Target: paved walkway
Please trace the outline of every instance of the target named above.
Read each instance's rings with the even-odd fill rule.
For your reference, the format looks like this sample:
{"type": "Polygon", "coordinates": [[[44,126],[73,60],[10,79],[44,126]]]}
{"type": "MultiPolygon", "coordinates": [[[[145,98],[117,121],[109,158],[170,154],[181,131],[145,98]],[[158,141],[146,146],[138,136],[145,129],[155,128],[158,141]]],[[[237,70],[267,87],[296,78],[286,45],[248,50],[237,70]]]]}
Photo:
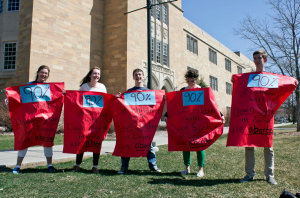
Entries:
{"type": "MultiPolygon", "coordinates": [[[[37,163],[45,163],[45,159],[44,154],[43,147],[30,147],[23,161],[23,165],[37,163]]],[[[17,151],[0,151],[0,166],[14,166],[16,163],[17,155],[17,151]]],[[[58,161],[62,161],[75,160],[76,155],[74,154],[68,154],[62,153],[63,149],[63,145],[58,145],[53,147],[53,159],[54,163],[58,161]]],[[[110,153],[112,153],[114,149],[116,141],[103,141],[102,145],[101,154],[110,153]]],[[[167,134],[163,134],[165,135],[157,135],[155,136],[153,141],[156,142],[156,146],[164,145],[168,143],[168,138],[167,134]]],[[[274,127],[279,126],[288,125],[292,123],[285,123],[283,124],[275,124],[274,127]]],[[[228,133],[228,127],[224,127],[223,135],[228,133]]],[[[86,156],[92,156],[92,152],[87,152],[83,155],[86,156]]]]}

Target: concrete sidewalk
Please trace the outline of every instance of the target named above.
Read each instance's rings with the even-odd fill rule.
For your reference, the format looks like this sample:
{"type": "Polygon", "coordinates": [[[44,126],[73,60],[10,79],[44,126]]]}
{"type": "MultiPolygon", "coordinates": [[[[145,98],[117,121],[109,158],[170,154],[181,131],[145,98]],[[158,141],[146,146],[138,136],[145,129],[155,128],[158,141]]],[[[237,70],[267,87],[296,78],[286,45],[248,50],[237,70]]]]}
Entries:
{"type": "MultiPolygon", "coordinates": [[[[29,164],[45,164],[46,162],[44,155],[43,147],[30,147],[24,159],[22,164],[24,165],[29,164]]],[[[63,149],[63,145],[57,145],[53,147],[53,163],[61,161],[67,161],[74,160],[75,162],[76,155],[74,154],[68,154],[62,153],[63,149]]],[[[16,164],[17,156],[17,151],[0,151],[0,166],[13,166],[16,164]]],[[[115,145],[116,141],[103,141],[102,145],[101,154],[113,153],[115,145]]],[[[155,135],[153,141],[157,143],[155,144],[158,146],[168,144],[168,137],[167,133],[162,135],[155,135]]],[[[92,156],[92,152],[85,152],[83,156],[88,157],[92,156]]],[[[285,123],[283,124],[275,124],[274,127],[288,125],[292,123],[285,123]]],[[[223,134],[227,134],[228,132],[228,128],[230,127],[224,127],[223,134]]]]}

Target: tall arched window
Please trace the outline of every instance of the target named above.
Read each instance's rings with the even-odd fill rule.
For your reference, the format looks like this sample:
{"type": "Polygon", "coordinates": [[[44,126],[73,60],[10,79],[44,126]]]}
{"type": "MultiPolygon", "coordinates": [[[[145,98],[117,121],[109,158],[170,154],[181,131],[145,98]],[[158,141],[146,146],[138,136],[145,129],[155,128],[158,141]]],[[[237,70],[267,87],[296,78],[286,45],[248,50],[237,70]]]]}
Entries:
{"type": "MultiPolygon", "coordinates": [[[[157,5],[152,7],[151,14],[151,37],[152,35],[151,42],[151,56],[152,62],[158,65],[169,66],[169,35],[168,18],[169,20],[168,11],[168,5],[166,4],[160,4],[162,5],[157,5]]],[[[160,0],[151,0],[152,4],[157,4],[161,2],[160,0]]]]}

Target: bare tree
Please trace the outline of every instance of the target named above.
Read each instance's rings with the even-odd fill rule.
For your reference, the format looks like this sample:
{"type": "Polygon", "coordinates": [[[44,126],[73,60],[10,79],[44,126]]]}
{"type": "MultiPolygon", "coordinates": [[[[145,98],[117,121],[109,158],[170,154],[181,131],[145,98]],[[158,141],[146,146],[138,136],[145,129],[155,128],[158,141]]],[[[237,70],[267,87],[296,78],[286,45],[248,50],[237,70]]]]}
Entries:
{"type": "MultiPolygon", "coordinates": [[[[255,19],[248,15],[243,19],[238,28],[234,29],[235,34],[253,42],[258,48],[262,48],[268,53],[269,57],[268,61],[270,66],[269,70],[274,68],[284,75],[288,75],[296,78],[300,82],[300,76],[299,59],[300,53],[299,49],[300,45],[300,23],[299,19],[300,15],[300,0],[267,0],[267,4],[277,13],[273,16],[269,16],[269,20],[255,19]]],[[[299,119],[300,117],[300,103],[299,84],[296,89],[296,98],[297,108],[296,112],[299,119]]],[[[300,122],[297,122],[297,131],[300,131],[300,122]]]]}

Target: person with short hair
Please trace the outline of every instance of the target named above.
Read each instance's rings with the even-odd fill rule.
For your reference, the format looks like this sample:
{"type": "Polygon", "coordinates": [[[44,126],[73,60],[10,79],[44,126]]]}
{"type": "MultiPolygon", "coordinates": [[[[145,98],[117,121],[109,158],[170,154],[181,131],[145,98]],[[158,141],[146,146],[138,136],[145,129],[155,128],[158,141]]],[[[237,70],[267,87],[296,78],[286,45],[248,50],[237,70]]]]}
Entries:
{"type": "MultiPolygon", "coordinates": [[[[127,90],[128,91],[132,91],[137,90],[141,91],[145,90],[149,90],[148,88],[144,87],[143,83],[144,79],[144,74],[142,70],[140,69],[135,69],[133,72],[133,80],[135,81],[135,85],[134,87],[127,90]]],[[[150,148],[147,155],[148,165],[150,170],[154,172],[161,172],[160,168],[159,170],[156,164],[156,157],[154,149],[152,145],[153,144],[150,144],[150,148]]],[[[118,174],[123,174],[127,172],[129,167],[129,165],[130,157],[121,157],[121,163],[122,163],[120,171],[118,171],[118,174]]],[[[121,95],[120,91],[116,96],[116,97],[120,97],[120,93],[121,95]]]]}
{"type": "MultiPolygon", "coordinates": [[[[202,88],[196,83],[198,82],[198,78],[199,76],[198,71],[194,70],[195,71],[189,70],[185,73],[185,79],[188,86],[186,87],[181,88],[180,90],[185,90],[189,89],[202,88]]],[[[197,158],[199,170],[198,169],[197,177],[203,177],[204,175],[204,170],[203,170],[205,159],[205,151],[203,150],[201,151],[197,151],[197,158]]],[[[189,174],[190,172],[191,156],[191,152],[189,151],[183,151],[183,157],[185,168],[185,170],[181,171],[181,174],[189,174]]],[[[167,111],[164,116],[164,121],[167,122],[168,118],[168,116],[167,111]]],[[[225,123],[225,119],[223,114],[220,111],[220,113],[222,117],[222,122],[225,123]]]]}
{"type": "MultiPolygon", "coordinates": [[[[266,181],[270,184],[272,185],[276,185],[277,183],[275,179],[274,178],[274,154],[273,147],[264,147],[264,156],[265,166],[264,173],[266,177],[266,181]]],[[[239,181],[242,183],[255,180],[254,179],[255,173],[254,166],[255,168],[255,162],[254,147],[245,147],[245,171],[247,175],[239,181]]],[[[268,54],[263,50],[258,50],[253,53],[253,60],[256,67],[256,72],[261,72],[265,71],[265,67],[264,66],[267,61],[267,58],[268,54]]]]}
{"type": "MultiPolygon", "coordinates": [[[[46,81],[49,77],[50,73],[50,69],[48,66],[42,65],[38,68],[37,73],[35,80],[35,81],[28,82],[27,84],[38,83],[46,83],[46,81]]],[[[54,172],[55,170],[55,169],[52,164],[53,148],[54,147],[44,147],[44,154],[46,158],[49,172],[54,172]]],[[[20,170],[22,162],[28,150],[28,148],[21,150],[18,151],[17,163],[13,171],[14,174],[18,174],[20,170]]]]}
{"type": "MultiPolygon", "coordinates": [[[[90,91],[107,93],[106,87],[101,83],[100,84],[101,76],[101,71],[99,67],[93,67],[81,81],[80,84],[80,91],[90,91]]],[[[93,153],[93,163],[92,172],[95,173],[99,173],[98,166],[100,155],[100,153],[93,153]]],[[[84,153],[81,153],[76,155],[76,163],[73,167],[71,172],[75,172],[79,171],[80,167],[80,165],[82,162],[83,157],[84,153]]],[[[100,148],[102,146],[101,144],[100,148]]]]}

